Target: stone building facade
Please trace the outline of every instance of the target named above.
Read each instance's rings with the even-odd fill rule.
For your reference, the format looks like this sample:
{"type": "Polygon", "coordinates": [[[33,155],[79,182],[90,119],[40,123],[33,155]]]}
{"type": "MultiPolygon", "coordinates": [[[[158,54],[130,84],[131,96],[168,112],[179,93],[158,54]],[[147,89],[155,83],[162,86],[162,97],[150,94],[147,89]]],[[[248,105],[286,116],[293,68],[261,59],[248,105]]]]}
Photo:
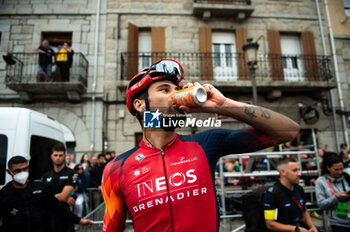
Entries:
{"type": "MultiPolygon", "coordinates": [[[[75,1],[59,0],[18,0],[16,1],[2,1],[0,8],[0,55],[35,52],[43,39],[48,39],[53,44],[61,43],[64,39],[69,40],[75,52],[88,61],[86,83],[78,79],[78,84],[73,80],[69,83],[50,82],[46,83],[30,82],[30,86],[13,82],[7,78],[9,67],[2,59],[0,63],[0,107],[7,106],[26,107],[49,115],[70,128],[75,136],[77,143],[76,151],[78,155],[87,152],[99,153],[105,150],[114,150],[121,153],[133,147],[140,138],[141,129],[137,120],[129,114],[125,104],[125,89],[129,79],[140,69],[165,56],[179,61],[184,65],[186,80],[213,84],[227,96],[240,101],[252,102],[252,86],[248,67],[244,60],[242,48],[248,37],[259,43],[259,59],[256,73],[258,97],[258,104],[271,108],[287,115],[299,123],[303,129],[317,128],[319,135],[319,146],[328,145],[329,150],[336,150],[337,143],[345,141],[340,115],[336,114],[336,131],[333,124],[329,91],[333,89],[335,107],[339,106],[334,69],[331,59],[331,49],[323,10],[322,19],[329,59],[329,67],[324,55],[316,7],[314,0],[297,0],[293,1],[275,0],[223,0],[219,1],[187,0],[170,0],[156,1],[134,0],[79,0],[75,1]],[[303,115],[313,120],[303,120],[303,115]],[[334,139],[337,130],[338,142],[334,139]]],[[[350,47],[349,17],[344,15],[344,22],[334,28],[341,86],[345,106],[350,107],[349,95],[350,47]]],[[[222,128],[237,128],[245,126],[235,120],[222,119],[222,128]]],[[[329,5],[330,9],[339,8],[344,10],[343,0],[338,0],[329,5]]],[[[202,130],[202,128],[182,129],[183,133],[191,133],[202,130]]],[[[330,10],[332,17],[337,17],[334,10],[330,10]]],[[[332,19],[335,23],[340,20],[332,19]]]]}

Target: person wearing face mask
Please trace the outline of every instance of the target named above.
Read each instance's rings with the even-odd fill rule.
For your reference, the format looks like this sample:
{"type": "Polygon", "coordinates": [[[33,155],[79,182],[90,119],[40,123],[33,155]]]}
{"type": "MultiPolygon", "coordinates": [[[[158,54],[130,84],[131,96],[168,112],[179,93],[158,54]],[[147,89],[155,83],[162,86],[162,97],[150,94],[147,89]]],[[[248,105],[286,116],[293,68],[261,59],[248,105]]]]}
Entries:
{"type": "Polygon", "coordinates": [[[13,156],[8,162],[8,167],[7,172],[14,179],[0,190],[0,215],[2,222],[0,229],[0,231],[19,231],[23,232],[32,231],[40,232],[45,231],[59,231],[59,228],[51,228],[47,217],[48,216],[47,211],[51,210],[61,216],[66,218],[74,223],[78,223],[81,225],[91,225],[93,221],[86,219],[82,219],[63,207],[54,196],[49,194],[45,185],[42,181],[34,181],[30,180],[28,171],[29,169],[28,161],[22,156],[13,156]]]}

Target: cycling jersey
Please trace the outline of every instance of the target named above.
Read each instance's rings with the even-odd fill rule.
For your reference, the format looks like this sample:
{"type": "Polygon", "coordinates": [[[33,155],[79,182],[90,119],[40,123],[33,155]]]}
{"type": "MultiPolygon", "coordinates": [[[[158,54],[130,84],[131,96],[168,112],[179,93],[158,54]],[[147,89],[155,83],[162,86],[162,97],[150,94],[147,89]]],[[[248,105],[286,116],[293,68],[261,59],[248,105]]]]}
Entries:
{"type": "Polygon", "coordinates": [[[214,175],[216,163],[221,156],[236,153],[253,152],[273,145],[270,137],[252,128],[246,128],[242,130],[215,129],[191,135],[175,135],[174,139],[161,150],[148,146],[143,140],[133,149],[117,157],[106,166],[103,173],[102,190],[106,206],[103,231],[123,231],[125,224],[126,213],[128,208],[136,232],[141,231],[217,231],[219,227],[219,206],[215,192],[214,175]]]}

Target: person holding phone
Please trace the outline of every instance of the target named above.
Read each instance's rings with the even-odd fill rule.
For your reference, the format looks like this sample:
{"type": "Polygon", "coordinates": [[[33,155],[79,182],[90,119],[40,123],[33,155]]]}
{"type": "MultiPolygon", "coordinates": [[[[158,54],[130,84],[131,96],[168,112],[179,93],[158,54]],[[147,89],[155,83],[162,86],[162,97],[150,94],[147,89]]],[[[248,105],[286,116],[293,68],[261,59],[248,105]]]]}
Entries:
{"type": "Polygon", "coordinates": [[[330,224],[333,232],[341,232],[350,231],[350,178],[348,174],[344,172],[344,166],[340,157],[337,153],[326,152],[324,155],[324,159],[322,165],[322,176],[319,177],[316,182],[316,196],[318,205],[321,210],[325,210],[329,218],[330,224]]]}

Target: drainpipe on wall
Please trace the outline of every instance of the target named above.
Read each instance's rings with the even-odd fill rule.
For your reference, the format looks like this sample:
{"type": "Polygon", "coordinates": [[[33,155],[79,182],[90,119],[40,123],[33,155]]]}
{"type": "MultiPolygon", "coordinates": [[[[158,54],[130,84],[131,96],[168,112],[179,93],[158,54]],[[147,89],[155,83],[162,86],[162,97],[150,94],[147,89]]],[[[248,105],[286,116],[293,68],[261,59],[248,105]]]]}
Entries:
{"type": "Polygon", "coordinates": [[[91,139],[90,148],[93,155],[95,148],[95,146],[94,148],[95,142],[95,105],[96,105],[95,101],[96,95],[95,97],[96,91],[97,74],[98,54],[99,31],[100,15],[100,0],[97,0],[96,22],[95,29],[95,40],[94,59],[94,71],[93,75],[92,92],[92,104],[91,113],[92,117],[91,122],[91,139]]]}
{"type": "MultiPolygon", "coordinates": [[[[335,137],[336,147],[338,153],[340,152],[339,147],[340,142],[339,142],[337,126],[336,117],[336,111],[334,105],[334,98],[333,91],[331,88],[329,91],[331,104],[332,114],[332,119],[334,130],[335,137]]],[[[315,0],[316,4],[318,20],[320,30],[322,46],[323,48],[323,53],[324,57],[328,56],[325,40],[323,28],[322,18],[319,4],[319,0],[315,0]]]]}
{"type": "MultiPolygon", "coordinates": [[[[342,91],[341,86],[339,75],[339,71],[338,66],[336,52],[334,39],[332,26],[328,7],[328,1],[324,0],[325,7],[326,11],[328,27],[329,28],[330,38],[332,53],[334,64],[336,81],[337,85],[337,89],[340,107],[342,112],[346,111],[345,110],[342,91]]],[[[346,115],[342,114],[341,118],[344,136],[344,142],[348,144],[349,144],[348,132],[346,119],[346,115]]],[[[341,144],[337,144],[338,147],[341,144]]]]}

